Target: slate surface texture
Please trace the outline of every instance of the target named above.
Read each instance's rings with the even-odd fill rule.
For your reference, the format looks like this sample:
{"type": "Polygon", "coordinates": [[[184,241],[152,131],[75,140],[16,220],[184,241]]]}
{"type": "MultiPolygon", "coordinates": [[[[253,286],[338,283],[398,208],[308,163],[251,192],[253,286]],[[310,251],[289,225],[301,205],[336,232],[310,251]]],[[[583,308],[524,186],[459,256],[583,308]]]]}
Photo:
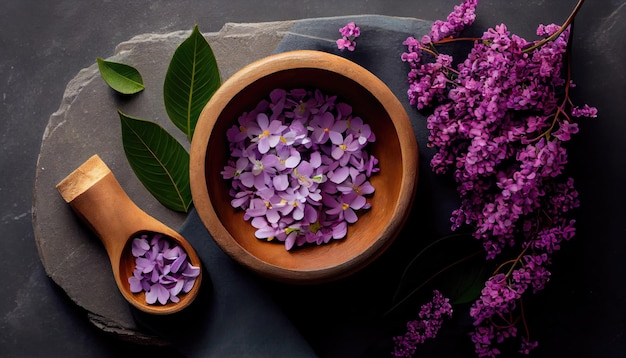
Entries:
{"type": "MultiPolygon", "coordinates": [[[[227,42],[238,44],[241,56],[234,58],[233,69],[265,54],[303,45],[328,47],[315,42],[301,42],[291,39],[290,45],[254,47],[246,38],[258,23],[277,25],[272,44],[278,44],[285,35],[280,26],[287,25],[290,32],[317,31],[312,24],[337,16],[358,16],[371,14],[432,20],[444,18],[458,1],[447,0],[395,1],[321,1],[279,2],[213,1],[200,4],[192,1],[171,2],[162,0],[129,2],[116,0],[102,2],[7,0],[0,11],[0,119],[0,175],[0,218],[5,235],[0,244],[4,257],[0,269],[5,275],[3,293],[0,297],[0,346],[4,357],[105,357],[137,354],[156,356],[191,356],[208,352],[203,340],[165,331],[162,324],[128,311],[117,311],[111,321],[111,312],[92,314],[107,305],[86,309],[56,281],[66,276],[64,264],[51,269],[38,250],[37,225],[47,223],[52,231],[59,222],[50,218],[68,213],[41,212],[35,208],[45,204],[32,199],[36,181],[45,178],[51,184],[62,178],[40,176],[47,170],[57,174],[73,168],[90,155],[89,146],[110,148],[105,138],[85,138],[57,116],[69,108],[88,117],[104,115],[74,99],[64,102],[74,95],[93,96],[106,103],[119,104],[129,112],[164,120],[164,108],[145,105],[159,98],[148,94],[135,101],[122,100],[109,93],[103,98],[92,67],[96,57],[110,57],[120,43],[182,35],[196,23],[208,35],[235,25],[227,42]],[[43,145],[52,136],[66,135],[64,141],[55,142],[59,154],[40,167],[37,161],[43,145]],[[72,88],[72,78],[81,77],[91,85],[72,88]],[[80,68],[92,70],[76,74],[80,68]]],[[[573,100],[598,106],[599,118],[581,123],[581,132],[572,143],[569,158],[583,206],[577,211],[578,235],[557,257],[552,281],[530,313],[540,345],[535,357],[626,357],[626,302],[624,257],[626,244],[623,221],[626,216],[626,172],[623,109],[626,87],[623,64],[626,59],[626,47],[624,42],[626,6],[624,0],[586,1],[577,18],[573,38],[573,77],[578,85],[573,100]]],[[[321,356],[349,356],[386,355],[388,342],[380,339],[388,334],[379,325],[339,324],[323,321],[332,316],[339,322],[350,322],[367,303],[336,302],[337,298],[365,295],[374,289],[361,279],[383,273],[376,270],[389,262],[383,259],[352,278],[349,283],[362,285],[356,291],[347,289],[350,285],[330,284],[312,295],[306,287],[285,294],[282,285],[256,280],[245,287],[264,291],[283,309],[290,321],[276,320],[276,327],[296,328],[284,351],[310,353],[309,345],[321,356]],[[309,323],[320,320],[333,327],[318,332],[309,323]],[[297,315],[298,305],[314,305],[307,315],[297,315]],[[318,299],[321,295],[326,303],[335,300],[334,310],[325,310],[318,299]],[[293,297],[304,300],[285,304],[293,297]]],[[[513,33],[532,39],[537,24],[564,21],[576,0],[512,2],[482,0],[477,13],[476,34],[503,21],[513,33]]],[[[194,237],[204,236],[192,214],[187,218],[163,212],[144,195],[132,176],[122,176],[134,199],[170,225],[186,230],[194,237]]],[[[443,352],[456,352],[450,356],[471,356],[461,330],[452,329],[439,343],[425,347],[422,356],[440,357],[443,352]]],[[[109,284],[98,277],[84,277],[83,285],[94,292],[109,284]]],[[[125,173],[125,164],[112,150],[104,153],[111,167],[125,173]]],[[[242,350],[268,350],[268,346],[254,346],[254,342],[239,342],[242,350]]],[[[393,80],[385,78],[394,91],[402,89],[393,80]]],[[[43,200],[60,200],[52,190],[43,200]]],[[[167,61],[152,60],[151,66],[165,66],[167,61]]],[[[446,213],[435,213],[435,217],[444,222],[446,213]]],[[[69,245],[66,250],[68,260],[74,259],[69,245]]],[[[87,233],[83,228],[74,228],[79,234],[87,233]]],[[[152,88],[161,86],[154,78],[152,88]]],[[[461,328],[468,322],[455,322],[461,328]]]]}

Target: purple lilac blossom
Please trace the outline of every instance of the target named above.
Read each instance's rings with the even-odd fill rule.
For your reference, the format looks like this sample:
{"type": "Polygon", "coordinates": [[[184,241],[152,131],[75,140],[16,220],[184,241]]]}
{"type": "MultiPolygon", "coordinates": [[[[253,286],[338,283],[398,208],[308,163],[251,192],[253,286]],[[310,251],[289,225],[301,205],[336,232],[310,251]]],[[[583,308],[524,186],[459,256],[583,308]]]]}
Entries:
{"type": "Polygon", "coordinates": [[[435,21],[427,38],[424,39],[423,42],[437,42],[447,37],[456,36],[465,28],[473,23],[475,19],[475,10],[479,0],[465,0],[461,4],[454,7],[454,11],[449,14],[445,22],[440,20],[435,21]]]}
{"type": "MultiPolygon", "coordinates": [[[[516,259],[510,260],[486,282],[479,299],[469,309],[475,328],[471,335],[477,355],[481,357],[494,357],[502,353],[500,347],[504,340],[518,336],[514,318],[521,313],[521,297],[528,291],[535,293],[543,289],[550,278],[551,255],[575,235],[575,220],[566,218],[580,204],[572,178],[563,175],[568,159],[565,144],[578,132],[577,117],[597,117],[597,109],[586,104],[581,107],[574,106],[567,95],[574,84],[562,77],[569,38],[569,24],[555,39],[535,48],[531,42],[510,33],[504,24],[491,28],[478,39],[465,59],[453,66],[453,58],[436,50],[438,40],[457,35],[474,20],[477,1],[468,0],[457,6],[446,22],[436,21],[429,35],[420,40],[410,37],[403,41],[408,50],[400,58],[409,65],[407,96],[411,104],[419,110],[432,109],[427,119],[429,134],[427,146],[437,149],[430,163],[433,171],[440,174],[450,173],[455,178],[462,205],[452,213],[452,231],[467,226],[474,228],[473,236],[482,241],[488,261],[499,258],[512,249],[522,250],[516,259]]],[[[538,345],[525,334],[520,335],[520,353],[527,354],[538,345]]],[[[561,30],[561,25],[539,25],[536,33],[547,38],[561,30]]]]}
{"type": "Polygon", "coordinates": [[[340,39],[336,40],[336,44],[339,50],[343,50],[346,49],[350,51],[354,51],[356,46],[356,41],[354,40],[360,36],[360,27],[356,26],[354,22],[349,22],[343,27],[339,29],[339,31],[342,37],[340,39]]]}
{"type": "Polygon", "coordinates": [[[153,304],[159,303],[165,305],[170,301],[174,303],[179,302],[178,294],[190,292],[200,272],[199,267],[193,266],[190,262],[187,255],[182,248],[164,235],[156,233],[150,234],[145,233],[133,238],[131,250],[135,258],[136,265],[132,276],[128,278],[131,292],[136,293],[145,292],[146,303],[153,304]]]}
{"type": "Polygon", "coordinates": [[[407,332],[402,336],[394,337],[394,350],[391,356],[398,357],[411,357],[415,354],[418,345],[422,344],[428,339],[435,338],[442,325],[444,317],[451,318],[453,310],[448,298],[444,297],[439,291],[434,290],[432,300],[422,305],[418,315],[419,319],[411,321],[407,323],[407,332]]]}
{"type": "Polygon", "coordinates": [[[336,96],[326,94],[318,89],[309,90],[299,89],[276,89],[271,92],[268,99],[261,100],[254,111],[243,113],[238,120],[226,133],[232,155],[221,173],[224,179],[231,180],[231,206],[244,210],[244,220],[250,220],[258,239],[283,242],[287,250],[307,244],[322,244],[334,239],[342,239],[347,235],[347,225],[358,221],[358,212],[372,207],[365,198],[376,191],[368,179],[379,170],[377,159],[366,151],[368,144],[375,141],[375,136],[370,127],[360,117],[353,115],[351,106],[338,100],[336,96]]]}

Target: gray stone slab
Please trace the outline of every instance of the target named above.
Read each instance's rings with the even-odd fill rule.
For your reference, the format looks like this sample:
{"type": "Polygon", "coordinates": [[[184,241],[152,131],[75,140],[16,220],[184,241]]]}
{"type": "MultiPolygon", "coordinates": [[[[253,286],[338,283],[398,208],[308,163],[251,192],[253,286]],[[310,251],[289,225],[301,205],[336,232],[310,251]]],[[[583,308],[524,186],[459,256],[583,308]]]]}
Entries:
{"type": "MultiPolygon", "coordinates": [[[[44,133],[37,168],[34,191],[33,222],[35,237],[40,257],[47,274],[64,290],[72,301],[86,310],[92,323],[103,330],[134,341],[159,344],[160,339],[144,332],[138,327],[126,302],[118,291],[114,281],[106,254],[97,237],[79,222],[74,214],[55,189],[56,184],[93,154],[99,154],[116,176],[123,187],[140,208],[177,230],[185,220],[186,215],[173,212],[159,204],[139,182],[127,162],[122,148],[118,108],[127,114],[151,120],[163,126],[188,148],[189,144],[168,119],[163,103],[162,88],[168,64],[175,49],[190,34],[189,30],[163,34],[142,34],[118,45],[114,55],[106,59],[133,65],[142,75],[147,89],[135,96],[124,97],[117,94],[107,86],[101,78],[96,64],[82,70],[68,83],[61,106],[51,117],[44,133]]],[[[223,80],[246,64],[271,54],[282,38],[284,32],[292,23],[288,21],[251,24],[226,24],[220,32],[204,34],[215,53],[223,80]]]]}
{"type": "Polygon", "coordinates": [[[280,351],[286,356],[311,356],[309,344],[324,356],[361,355],[374,348],[385,350],[390,336],[376,316],[376,311],[385,305],[394,283],[379,271],[398,278],[408,255],[412,256],[421,239],[449,233],[448,215],[458,200],[454,188],[435,178],[428,168],[432,149],[427,148],[425,118],[411,107],[406,96],[406,76],[409,66],[400,60],[404,39],[410,35],[427,33],[430,23],[422,20],[374,15],[360,15],[253,24],[228,24],[218,33],[206,35],[215,53],[224,79],[248,63],[274,53],[298,49],[312,49],[341,55],[368,69],[386,83],[402,103],[409,114],[420,150],[420,172],[416,204],[410,214],[410,221],[420,228],[418,236],[413,229],[403,230],[389,252],[362,271],[338,283],[311,287],[297,287],[266,282],[237,266],[217,248],[193,211],[187,216],[173,213],[156,202],[136,179],[123,154],[117,109],[131,115],[156,121],[172,133],[177,133],[182,144],[186,140],[169,121],[163,106],[162,83],[173,51],[190,32],[140,35],[118,46],[112,60],[133,65],[143,74],[147,90],[133,97],[121,97],[109,89],[100,77],[95,65],[81,71],[70,83],[60,109],[52,116],[44,137],[38,165],[35,189],[34,224],[37,243],[46,271],[74,302],[87,311],[92,322],[102,329],[124,338],[151,344],[172,344],[188,356],[219,356],[264,352],[270,354],[280,351]],[[53,187],[84,160],[96,153],[109,165],[131,197],[144,210],[181,232],[196,248],[208,272],[205,294],[194,307],[171,319],[143,315],[130,308],[117,291],[104,250],[94,235],[82,226],[53,187]],[[356,21],[363,30],[355,52],[341,52],[335,45],[339,28],[349,21],[356,21]],[[330,324],[337,333],[330,338],[325,332],[310,329],[330,324]],[[329,297],[337,297],[343,304],[321,305],[329,297]]]}

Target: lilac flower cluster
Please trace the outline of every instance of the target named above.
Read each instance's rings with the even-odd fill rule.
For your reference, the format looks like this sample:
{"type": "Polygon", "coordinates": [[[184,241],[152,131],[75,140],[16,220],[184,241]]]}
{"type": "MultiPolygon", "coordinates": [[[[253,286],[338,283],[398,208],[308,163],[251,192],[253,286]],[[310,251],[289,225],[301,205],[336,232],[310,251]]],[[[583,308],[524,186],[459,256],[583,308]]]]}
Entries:
{"type": "Polygon", "coordinates": [[[188,293],[192,288],[200,272],[200,268],[192,265],[183,249],[165,236],[157,233],[149,234],[144,233],[132,240],[132,253],[136,260],[136,265],[132,276],[127,279],[132,293],[146,292],[146,303],[151,304],[158,302],[163,305],[170,301],[175,303],[180,301],[178,295],[182,293],[188,293]]]}
{"type": "Polygon", "coordinates": [[[350,22],[343,27],[339,29],[339,31],[342,37],[336,41],[337,46],[339,50],[347,49],[350,51],[355,51],[356,43],[355,39],[360,36],[360,27],[356,26],[354,22],[350,22]]]}
{"type": "Polygon", "coordinates": [[[464,28],[472,24],[475,19],[475,10],[479,0],[466,0],[461,4],[456,6],[445,22],[438,20],[434,23],[429,34],[418,40],[413,37],[409,37],[402,43],[407,47],[407,51],[401,55],[402,61],[409,63],[411,67],[408,77],[409,83],[408,95],[410,103],[420,109],[430,106],[435,101],[445,100],[449,79],[453,75],[452,62],[452,57],[446,54],[437,55],[434,62],[423,62],[424,53],[429,54],[437,54],[432,49],[433,43],[445,38],[459,35],[464,28]]]}
{"type": "Polygon", "coordinates": [[[394,350],[392,354],[395,357],[411,357],[414,355],[418,345],[422,344],[428,339],[435,338],[437,335],[445,317],[451,318],[452,314],[452,306],[449,299],[441,294],[442,293],[434,289],[432,300],[422,305],[418,314],[419,318],[418,320],[409,321],[406,326],[407,330],[403,336],[394,337],[394,350]]]}
{"type": "Polygon", "coordinates": [[[344,102],[338,101],[336,96],[326,94],[318,89],[275,89],[251,111],[240,116],[237,124],[228,129],[227,136],[230,144],[231,158],[221,173],[224,179],[231,179],[232,187],[230,193],[233,207],[245,210],[244,219],[251,220],[257,238],[284,242],[287,250],[307,244],[321,244],[345,237],[348,225],[358,220],[357,211],[371,208],[365,197],[375,191],[369,180],[372,174],[379,171],[377,159],[366,151],[367,144],[375,141],[375,136],[370,127],[360,117],[352,115],[352,107],[344,102]]]}
{"type": "Polygon", "coordinates": [[[432,300],[422,305],[418,315],[420,319],[407,322],[407,332],[402,336],[394,337],[394,350],[392,354],[395,357],[411,357],[414,355],[418,345],[424,343],[426,339],[435,338],[442,325],[443,319],[447,316],[448,318],[452,316],[452,308],[448,298],[444,297],[439,291],[434,290],[432,300]]]}
{"type": "MultiPolygon", "coordinates": [[[[549,39],[536,42],[529,42],[509,32],[504,24],[491,28],[478,39],[465,59],[454,65],[450,55],[440,53],[436,47],[444,37],[456,36],[474,20],[477,0],[465,0],[448,18],[447,22],[436,22],[430,34],[419,41],[409,36],[404,43],[408,49],[401,59],[410,65],[408,95],[410,103],[418,109],[432,108],[427,120],[429,146],[438,150],[431,160],[432,169],[438,174],[453,173],[462,204],[452,214],[452,229],[456,230],[466,225],[473,229],[473,235],[483,243],[487,259],[494,259],[516,249],[522,252],[513,259],[506,260],[486,283],[481,295],[469,311],[475,326],[472,338],[479,357],[494,357],[500,353],[498,346],[506,339],[518,336],[515,315],[521,311],[521,297],[527,291],[536,292],[544,288],[550,277],[551,254],[575,234],[575,221],[567,218],[568,213],[579,205],[578,194],[574,187],[572,178],[566,177],[564,170],[568,160],[564,145],[579,129],[574,117],[596,117],[598,109],[585,105],[581,108],[574,106],[569,97],[569,90],[574,86],[563,66],[569,39],[569,24],[538,26],[537,35],[549,39]]],[[[526,332],[522,335],[520,352],[527,353],[537,345],[526,332]]]]}
{"type": "Polygon", "coordinates": [[[473,23],[475,19],[475,10],[479,0],[465,0],[461,4],[454,7],[454,11],[448,15],[446,21],[436,20],[431,28],[430,34],[422,39],[422,43],[437,42],[447,37],[456,36],[465,28],[473,23]]]}

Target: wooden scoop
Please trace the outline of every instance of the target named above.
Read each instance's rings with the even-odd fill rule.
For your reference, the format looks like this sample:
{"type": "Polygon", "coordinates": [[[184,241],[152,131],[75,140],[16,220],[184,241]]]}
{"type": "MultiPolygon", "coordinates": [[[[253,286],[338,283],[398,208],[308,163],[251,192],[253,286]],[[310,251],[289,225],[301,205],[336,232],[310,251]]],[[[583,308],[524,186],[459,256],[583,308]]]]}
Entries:
{"type": "Polygon", "coordinates": [[[198,294],[202,276],[202,269],[190,292],[177,295],[180,301],[175,303],[169,301],[164,305],[159,303],[147,304],[144,292],[133,293],[128,282],[135,268],[135,258],[132,254],[132,240],[139,233],[161,233],[185,250],[192,265],[201,267],[201,262],[192,246],[180,234],[143,211],[129,198],[111,171],[98,155],[94,155],[55,186],[64,199],[98,236],[106,248],[111,264],[114,277],[120,291],[127,301],[140,310],[148,313],[162,315],[178,312],[189,305],[198,294]]]}

